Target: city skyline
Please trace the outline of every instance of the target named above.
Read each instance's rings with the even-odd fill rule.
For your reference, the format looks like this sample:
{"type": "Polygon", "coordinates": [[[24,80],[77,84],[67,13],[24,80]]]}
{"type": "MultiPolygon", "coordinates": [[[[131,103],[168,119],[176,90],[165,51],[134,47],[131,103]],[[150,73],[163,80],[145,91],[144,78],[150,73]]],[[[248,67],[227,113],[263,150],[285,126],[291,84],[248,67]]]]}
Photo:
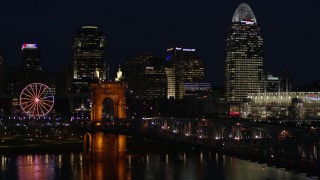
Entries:
{"type": "Polygon", "coordinates": [[[312,1],[301,3],[242,1],[237,0],[220,2],[206,0],[118,1],[47,1],[32,0],[19,2],[6,1],[2,5],[0,29],[0,129],[1,179],[297,179],[320,179],[320,82],[317,59],[320,48],[320,25],[317,8],[320,2],[312,1]]]}
{"type": "MultiPolygon", "coordinates": [[[[26,43],[37,43],[42,52],[42,60],[44,68],[55,70],[63,70],[65,65],[72,65],[72,38],[75,31],[85,25],[96,25],[106,34],[106,60],[115,71],[118,64],[123,64],[127,58],[138,52],[149,52],[164,56],[166,48],[173,45],[196,48],[205,64],[207,81],[211,82],[213,86],[222,86],[224,81],[223,68],[225,53],[225,37],[235,9],[243,1],[227,2],[211,2],[207,1],[199,2],[187,1],[183,3],[179,1],[169,3],[165,1],[159,2],[126,2],[126,6],[121,2],[86,4],[80,0],[76,3],[57,1],[51,3],[35,2],[21,2],[18,8],[13,2],[7,2],[4,6],[4,11],[0,13],[2,18],[2,28],[0,48],[4,54],[4,61],[6,65],[21,65],[21,44],[26,43]]],[[[319,38],[320,25],[317,21],[317,8],[320,2],[312,1],[305,3],[289,3],[271,1],[265,2],[254,2],[246,1],[255,13],[264,35],[264,48],[265,54],[264,59],[265,71],[275,71],[290,67],[295,84],[301,84],[306,85],[318,80],[319,73],[317,69],[317,50],[320,49],[319,38]],[[302,60],[305,64],[297,63],[302,60]]]]}

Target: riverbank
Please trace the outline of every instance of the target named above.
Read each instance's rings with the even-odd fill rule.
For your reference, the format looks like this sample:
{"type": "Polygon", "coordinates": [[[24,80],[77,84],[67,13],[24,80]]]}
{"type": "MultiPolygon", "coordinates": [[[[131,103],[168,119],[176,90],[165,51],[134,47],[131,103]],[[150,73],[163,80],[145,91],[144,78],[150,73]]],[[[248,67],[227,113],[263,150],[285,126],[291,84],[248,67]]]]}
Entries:
{"type": "Polygon", "coordinates": [[[13,153],[17,154],[38,153],[55,153],[60,152],[58,153],[65,152],[81,152],[82,150],[83,144],[81,140],[72,138],[63,140],[59,139],[49,138],[41,138],[35,139],[28,137],[8,137],[4,138],[1,138],[0,143],[0,153],[3,154],[13,154],[13,153]]]}
{"type": "MultiPolygon", "coordinates": [[[[21,154],[36,153],[55,153],[60,152],[58,153],[69,152],[83,152],[83,141],[80,139],[64,139],[64,140],[49,138],[37,139],[33,139],[29,137],[7,137],[0,139],[0,153],[3,154],[17,153],[21,154]]],[[[148,140],[128,138],[127,141],[127,149],[128,153],[134,153],[157,152],[164,152],[162,151],[169,152],[186,151],[193,150],[200,150],[200,148],[195,148],[194,146],[172,142],[166,142],[154,140],[148,140]]]]}

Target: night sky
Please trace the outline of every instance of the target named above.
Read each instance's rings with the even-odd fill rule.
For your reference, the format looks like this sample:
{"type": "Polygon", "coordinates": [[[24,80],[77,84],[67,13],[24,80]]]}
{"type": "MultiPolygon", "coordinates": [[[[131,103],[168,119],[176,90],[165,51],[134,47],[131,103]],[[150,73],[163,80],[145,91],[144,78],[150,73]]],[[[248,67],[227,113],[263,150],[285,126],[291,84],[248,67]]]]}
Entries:
{"type": "MultiPolygon", "coordinates": [[[[71,50],[72,38],[76,31],[84,25],[96,25],[104,32],[107,38],[106,60],[114,70],[119,63],[123,63],[126,59],[137,52],[150,52],[163,56],[167,46],[174,45],[182,45],[187,48],[197,48],[205,64],[207,81],[216,86],[223,86],[224,72],[224,54],[226,30],[238,5],[244,1],[232,0],[163,0],[159,1],[145,0],[136,1],[122,0],[113,1],[81,0],[37,0],[19,1],[14,0],[1,3],[0,20],[0,48],[4,53],[6,65],[21,65],[21,44],[26,43],[37,43],[41,49],[43,65],[46,69],[58,71],[64,69],[67,64],[71,64],[71,50]]],[[[306,85],[320,79],[320,56],[320,0],[292,1],[277,1],[273,0],[263,1],[246,1],[253,10],[264,35],[264,71],[276,72],[287,67],[291,70],[295,84],[306,85]]]]}

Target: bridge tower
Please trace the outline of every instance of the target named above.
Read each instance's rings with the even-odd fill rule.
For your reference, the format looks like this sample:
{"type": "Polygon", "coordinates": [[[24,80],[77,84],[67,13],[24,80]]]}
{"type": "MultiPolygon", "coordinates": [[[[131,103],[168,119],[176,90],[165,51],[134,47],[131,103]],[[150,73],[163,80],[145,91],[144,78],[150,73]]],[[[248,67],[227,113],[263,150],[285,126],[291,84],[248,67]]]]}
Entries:
{"type": "Polygon", "coordinates": [[[113,102],[114,106],[114,117],[117,119],[126,119],[127,116],[126,113],[127,106],[125,100],[125,91],[127,87],[127,83],[119,81],[114,81],[116,82],[104,82],[94,83],[90,86],[92,86],[92,102],[91,119],[91,123],[96,126],[101,126],[102,120],[102,116],[103,102],[106,98],[110,98],[113,102]]]}

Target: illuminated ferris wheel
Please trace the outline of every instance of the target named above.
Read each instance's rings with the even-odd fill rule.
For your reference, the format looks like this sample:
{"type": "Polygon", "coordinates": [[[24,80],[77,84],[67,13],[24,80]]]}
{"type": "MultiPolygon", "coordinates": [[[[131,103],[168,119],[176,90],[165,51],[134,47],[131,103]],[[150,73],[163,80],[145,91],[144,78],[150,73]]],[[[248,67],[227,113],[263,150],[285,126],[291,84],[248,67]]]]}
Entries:
{"type": "Polygon", "coordinates": [[[30,116],[44,116],[48,114],[51,110],[54,104],[54,97],[53,92],[47,85],[40,83],[33,83],[28,85],[22,90],[22,91],[20,95],[20,105],[23,111],[30,116]]]}

